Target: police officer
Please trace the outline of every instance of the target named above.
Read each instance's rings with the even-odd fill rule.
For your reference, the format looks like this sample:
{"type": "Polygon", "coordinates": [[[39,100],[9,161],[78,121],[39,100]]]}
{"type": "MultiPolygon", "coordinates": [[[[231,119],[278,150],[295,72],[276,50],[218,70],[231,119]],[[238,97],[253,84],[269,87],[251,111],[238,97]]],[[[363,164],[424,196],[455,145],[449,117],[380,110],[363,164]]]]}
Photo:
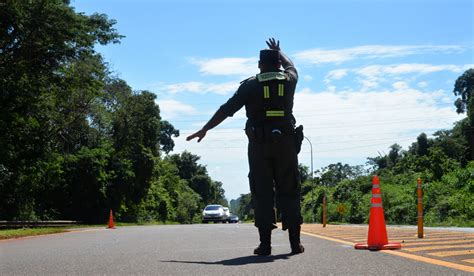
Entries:
{"type": "MultiPolygon", "coordinates": [[[[248,140],[249,179],[253,205],[255,213],[255,225],[258,229],[260,238],[260,245],[254,250],[254,254],[261,255],[271,255],[271,231],[276,228],[276,221],[274,209],[275,203],[281,214],[283,231],[288,229],[292,254],[298,254],[304,252],[304,248],[300,242],[300,226],[302,222],[300,211],[300,183],[297,157],[303,136],[301,131],[295,138],[295,119],[292,113],[294,96],[298,75],[293,63],[285,54],[280,51],[279,42],[272,38],[266,42],[269,49],[261,50],[259,64],[260,73],[241,82],[240,86],[237,91],[225,104],[221,106],[209,121],[202,129],[187,137],[187,141],[197,138],[199,143],[209,130],[220,124],[225,119],[232,115],[245,105],[247,118],[245,130],[248,140]],[[285,71],[280,70],[281,65],[285,71]]],[[[297,129],[302,131],[302,126],[297,129]]]]}

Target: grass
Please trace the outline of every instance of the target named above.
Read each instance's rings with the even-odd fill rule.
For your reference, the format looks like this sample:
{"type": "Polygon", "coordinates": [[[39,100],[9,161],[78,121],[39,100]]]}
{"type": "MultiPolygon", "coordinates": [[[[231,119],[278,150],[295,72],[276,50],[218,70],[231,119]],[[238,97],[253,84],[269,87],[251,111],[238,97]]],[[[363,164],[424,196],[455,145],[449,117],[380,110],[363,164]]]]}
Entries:
{"type": "MultiPolygon", "coordinates": [[[[92,225],[82,224],[80,225],[73,225],[65,227],[52,227],[36,228],[32,228],[10,229],[0,230],[0,240],[17,238],[40,235],[60,233],[69,232],[69,229],[88,228],[97,228],[101,227],[106,228],[108,224],[102,224],[92,225]]],[[[180,224],[175,222],[149,222],[135,223],[121,222],[117,222],[114,224],[118,227],[134,226],[153,225],[159,225],[180,224]]]]}
{"type": "Polygon", "coordinates": [[[174,225],[179,224],[181,223],[169,221],[161,222],[163,221],[145,221],[143,222],[116,222],[115,225],[118,226],[138,226],[157,225],[174,225]]]}
{"type": "Polygon", "coordinates": [[[0,230],[0,240],[5,239],[19,238],[21,237],[32,236],[49,234],[58,233],[68,232],[69,231],[65,228],[61,227],[60,228],[57,227],[53,228],[28,228],[14,229],[0,230]]]}

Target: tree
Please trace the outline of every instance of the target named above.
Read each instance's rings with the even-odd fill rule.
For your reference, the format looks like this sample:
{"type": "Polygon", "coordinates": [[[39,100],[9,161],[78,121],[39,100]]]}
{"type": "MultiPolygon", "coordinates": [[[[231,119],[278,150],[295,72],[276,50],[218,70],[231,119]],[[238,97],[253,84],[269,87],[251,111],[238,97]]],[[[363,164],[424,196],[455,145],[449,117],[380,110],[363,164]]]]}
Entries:
{"type": "Polygon", "coordinates": [[[417,138],[417,155],[422,156],[424,156],[428,154],[429,144],[429,142],[426,134],[425,133],[421,133],[417,138]]]}
{"type": "Polygon", "coordinates": [[[179,173],[180,178],[187,180],[190,180],[193,176],[198,175],[207,175],[207,169],[203,166],[198,164],[200,157],[191,153],[187,151],[185,151],[180,154],[174,154],[167,157],[166,159],[169,160],[177,166],[179,173]]]}
{"type": "Polygon", "coordinates": [[[113,27],[115,21],[102,14],[94,14],[90,16],[74,12],[68,1],[50,0],[40,1],[8,1],[2,4],[0,11],[0,108],[0,165],[2,169],[0,191],[2,198],[0,205],[0,219],[20,218],[25,219],[41,218],[48,212],[52,214],[58,212],[49,202],[53,194],[64,194],[70,184],[64,180],[65,155],[79,153],[82,148],[100,144],[93,126],[88,122],[92,117],[94,102],[98,95],[103,84],[103,79],[107,72],[100,56],[94,49],[95,44],[118,43],[121,37],[113,27]],[[49,206],[51,212],[43,209],[49,206]]]}
{"type": "Polygon", "coordinates": [[[468,138],[471,154],[471,159],[469,160],[474,160],[474,69],[469,69],[463,73],[460,77],[458,77],[455,83],[453,93],[458,97],[454,103],[457,109],[456,110],[457,113],[462,113],[466,112],[469,121],[469,125],[468,138]]]}
{"type": "Polygon", "coordinates": [[[342,180],[347,178],[351,179],[356,177],[362,174],[362,166],[351,166],[347,164],[343,164],[339,162],[335,164],[331,164],[324,168],[323,167],[319,178],[320,184],[326,186],[334,186],[342,180]]]}
{"type": "Polygon", "coordinates": [[[304,164],[299,164],[298,167],[300,178],[301,183],[307,182],[306,181],[311,179],[312,175],[311,176],[311,172],[309,172],[309,170],[308,166],[302,165],[304,164]]]}
{"type": "Polygon", "coordinates": [[[168,153],[175,147],[172,138],[180,134],[169,122],[161,120],[159,106],[155,103],[156,95],[147,91],[135,91],[123,80],[112,76],[100,54],[94,50],[95,44],[117,43],[122,37],[113,27],[116,22],[103,14],[86,15],[75,12],[67,0],[40,0],[36,1],[3,1],[0,7],[0,104],[0,220],[71,219],[86,222],[102,223],[106,220],[109,208],[113,208],[122,221],[171,220],[187,223],[199,220],[200,209],[204,204],[202,197],[206,197],[206,202],[217,202],[226,205],[222,183],[214,181],[208,176],[206,167],[196,164],[200,157],[187,152],[164,160],[160,158],[161,151],[168,153]],[[191,183],[200,194],[191,188],[191,183]]]}
{"type": "Polygon", "coordinates": [[[219,181],[213,181],[213,185],[215,190],[215,201],[218,204],[225,206],[229,206],[229,203],[225,197],[225,191],[223,187],[223,183],[219,181]]]}
{"type": "Polygon", "coordinates": [[[368,157],[367,160],[369,160],[365,163],[373,168],[370,168],[374,171],[380,170],[384,169],[388,167],[388,158],[385,154],[384,156],[380,155],[381,156],[373,157],[368,157]]]}
{"type": "Polygon", "coordinates": [[[395,166],[401,157],[401,151],[402,147],[401,146],[397,144],[394,144],[390,146],[390,150],[388,156],[389,166],[393,167],[394,166],[395,166]]]}
{"type": "Polygon", "coordinates": [[[161,150],[167,154],[172,151],[173,151],[174,145],[175,145],[173,140],[172,137],[178,137],[180,133],[179,132],[179,131],[174,128],[172,124],[165,120],[164,120],[160,122],[160,140],[161,150]]]}
{"type": "Polygon", "coordinates": [[[116,112],[113,122],[112,138],[115,153],[112,159],[113,169],[116,173],[110,193],[111,198],[114,198],[114,205],[119,205],[120,201],[128,205],[136,205],[146,196],[150,187],[155,167],[159,157],[159,134],[160,120],[159,109],[155,102],[155,95],[147,91],[142,91],[127,98],[127,99],[116,112]]]}
{"type": "MultiPolygon", "coordinates": [[[[99,148],[91,149],[84,147],[76,154],[71,155],[67,158],[64,166],[66,182],[69,184],[63,197],[69,199],[69,203],[66,207],[64,214],[67,218],[74,219],[86,222],[97,223],[104,221],[104,216],[107,212],[108,207],[107,196],[107,189],[110,178],[108,174],[112,172],[108,168],[109,155],[111,154],[110,148],[99,148]]],[[[53,198],[58,201],[61,198],[53,198]]]]}
{"type": "Polygon", "coordinates": [[[237,211],[238,216],[243,220],[250,220],[254,218],[253,208],[252,203],[252,197],[250,193],[246,194],[241,194],[241,195],[238,200],[239,201],[239,205],[237,211]]]}

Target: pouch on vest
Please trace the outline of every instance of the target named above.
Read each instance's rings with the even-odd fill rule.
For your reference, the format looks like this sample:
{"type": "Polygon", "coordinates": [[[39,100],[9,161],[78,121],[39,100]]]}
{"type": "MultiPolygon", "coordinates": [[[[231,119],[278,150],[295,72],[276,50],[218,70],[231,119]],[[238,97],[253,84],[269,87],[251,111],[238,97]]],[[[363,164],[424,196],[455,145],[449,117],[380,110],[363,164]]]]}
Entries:
{"type": "Polygon", "coordinates": [[[249,142],[253,142],[262,143],[264,142],[264,136],[265,136],[263,127],[256,127],[248,126],[245,128],[245,132],[248,138],[249,142]]]}
{"type": "Polygon", "coordinates": [[[301,149],[302,143],[302,142],[304,138],[303,127],[304,126],[300,125],[296,128],[295,129],[295,133],[294,137],[296,152],[298,155],[301,149]]]}

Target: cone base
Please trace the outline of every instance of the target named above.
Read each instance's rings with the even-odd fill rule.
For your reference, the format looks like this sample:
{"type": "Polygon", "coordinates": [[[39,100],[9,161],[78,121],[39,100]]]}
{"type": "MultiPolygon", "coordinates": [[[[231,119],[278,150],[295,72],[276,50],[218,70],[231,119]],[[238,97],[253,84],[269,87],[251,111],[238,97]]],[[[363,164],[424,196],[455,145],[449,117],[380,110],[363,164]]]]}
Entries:
{"type": "Polygon", "coordinates": [[[399,243],[388,243],[384,245],[373,245],[369,246],[368,244],[356,243],[355,245],[354,243],[354,248],[357,249],[376,250],[390,250],[399,249],[401,248],[401,244],[399,243]]]}

